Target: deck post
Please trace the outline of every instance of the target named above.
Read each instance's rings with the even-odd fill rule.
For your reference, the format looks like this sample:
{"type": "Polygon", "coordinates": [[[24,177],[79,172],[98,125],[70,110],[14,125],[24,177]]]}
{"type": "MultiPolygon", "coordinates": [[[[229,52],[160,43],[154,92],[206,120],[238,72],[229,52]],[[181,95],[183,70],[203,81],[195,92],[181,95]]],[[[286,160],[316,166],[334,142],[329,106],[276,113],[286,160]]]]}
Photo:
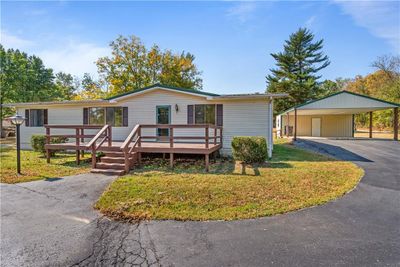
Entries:
{"type": "Polygon", "coordinates": [[[76,161],[77,165],[80,165],[80,152],[79,148],[80,144],[79,132],[79,128],[76,128],[76,144],[77,148],[76,153],[76,161]]]}
{"type": "Polygon", "coordinates": [[[174,166],[174,153],[170,153],[170,168],[172,169],[174,166]]]}
{"type": "Polygon", "coordinates": [[[209,154],[205,154],[205,171],[208,172],[209,170],[209,154]]]}
{"type": "Polygon", "coordinates": [[[297,109],[294,109],[294,116],[295,116],[294,120],[295,118],[294,123],[294,141],[298,140],[297,139],[297,109]]]}
{"type": "Polygon", "coordinates": [[[369,113],[369,138],[372,138],[372,127],[373,115],[371,110],[369,113]]]}
{"type": "Polygon", "coordinates": [[[394,140],[398,141],[398,136],[399,120],[399,112],[398,107],[397,107],[393,109],[394,113],[394,120],[393,124],[394,130],[394,140]]]}
{"type": "Polygon", "coordinates": [[[222,131],[223,133],[223,129],[221,126],[220,131],[220,140],[221,148],[223,145],[223,135],[222,131]]]}
{"type": "Polygon", "coordinates": [[[125,174],[128,174],[130,170],[129,154],[128,152],[129,148],[128,146],[126,149],[125,147],[124,154],[124,164],[125,174]]]}
{"type": "MultiPolygon", "coordinates": [[[[83,139],[84,133],[84,128],[81,129],[81,134],[82,138],[81,136],[81,142],[84,143],[84,137],[83,139]]],[[[84,150],[81,150],[82,159],[84,156],[84,150]]]]}
{"type": "Polygon", "coordinates": [[[174,138],[173,133],[174,135],[173,130],[174,128],[170,126],[169,129],[169,136],[170,134],[169,138],[170,144],[170,148],[173,148],[174,144],[174,138]]]}
{"type": "Polygon", "coordinates": [[[205,128],[205,147],[208,148],[209,148],[209,128],[208,124],[205,128]]]}
{"type": "Polygon", "coordinates": [[[112,129],[111,125],[109,125],[108,130],[108,146],[111,147],[112,145],[112,129]]]}
{"type": "Polygon", "coordinates": [[[91,148],[92,150],[92,168],[95,168],[96,166],[96,151],[95,144],[93,144],[91,148]]]}
{"type": "Polygon", "coordinates": [[[217,143],[217,128],[215,125],[214,130],[214,145],[218,144],[217,143]]]}
{"type": "MultiPolygon", "coordinates": [[[[50,144],[50,128],[46,127],[46,144],[50,144]]],[[[50,163],[50,153],[49,149],[46,148],[46,157],[47,163],[50,163]]]]}
{"type": "Polygon", "coordinates": [[[138,140],[137,145],[139,147],[141,147],[141,127],[140,125],[137,131],[138,140]]]}

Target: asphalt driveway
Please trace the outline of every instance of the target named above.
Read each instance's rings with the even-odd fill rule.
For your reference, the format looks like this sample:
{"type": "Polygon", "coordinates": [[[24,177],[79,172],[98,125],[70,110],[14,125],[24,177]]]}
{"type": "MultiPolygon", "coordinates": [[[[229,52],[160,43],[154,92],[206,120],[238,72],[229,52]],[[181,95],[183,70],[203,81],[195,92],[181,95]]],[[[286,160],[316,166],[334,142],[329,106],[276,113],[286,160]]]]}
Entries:
{"type": "Polygon", "coordinates": [[[1,185],[1,263],[5,266],[58,266],[78,265],[87,266],[135,265],[194,266],[311,266],[332,265],[361,266],[376,265],[399,266],[400,259],[400,143],[392,141],[360,140],[301,140],[297,145],[353,161],[365,170],[365,176],[355,190],[337,200],[324,205],[282,215],[257,219],[228,222],[219,221],[203,222],[152,221],[139,224],[131,224],[114,222],[102,217],[91,207],[102,191],[115,177],[83,175],[58,180],[33,182],[16,185],[1,185]]]}

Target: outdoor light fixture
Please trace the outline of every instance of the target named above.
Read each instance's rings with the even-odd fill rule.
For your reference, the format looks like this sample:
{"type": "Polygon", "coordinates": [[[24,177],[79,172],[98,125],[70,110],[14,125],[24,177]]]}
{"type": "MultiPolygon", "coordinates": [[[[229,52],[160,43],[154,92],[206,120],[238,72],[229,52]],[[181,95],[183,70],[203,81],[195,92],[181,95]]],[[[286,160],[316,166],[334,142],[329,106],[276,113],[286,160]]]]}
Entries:
{"type": "Polygon", "coordinates": [[[179,107],[178,104],[175,104],[175,111],[178,112],[179,111],[179,107]]]}
{"type": "Polygon", "coordinates": [[[16,137],[17,155],[17,173],[20,174],[21,174],[20,160],[20,126],[23,122],[24,124],[25,119],[24,117],[18,114],[17,114],[14,116],[9,118],[12,124],[16,125],[16,137]]]}

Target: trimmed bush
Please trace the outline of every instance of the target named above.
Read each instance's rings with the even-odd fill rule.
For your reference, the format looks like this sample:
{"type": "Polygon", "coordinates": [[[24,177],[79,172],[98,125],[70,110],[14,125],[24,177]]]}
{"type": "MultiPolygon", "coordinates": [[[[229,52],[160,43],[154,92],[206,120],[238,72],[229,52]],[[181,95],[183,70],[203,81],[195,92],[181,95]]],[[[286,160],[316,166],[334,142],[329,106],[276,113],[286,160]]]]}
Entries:
{"type": "Polygon", "coordinates": [[[235,138],[234,136],[231,145],[234,159],[238,161],[242,161],[246,163],[261,163],[266,161],[268,155],[266,138],[257,136],[236,136],[235,138]]]}
{"type": "MultiPolygon", "coordinates": [[[[31,145],[34,151],[43,153],[44,155],[46,152],[45,148],[46,140],[46,136],[44,135],[32,135],[31,140],[31,145]]],[[[68,139],[69,138],[61,137],[51,137],[50,142],[51,143],[65,143],[68,139]]],[[[56,151],[52,150],[50,155],[54,155],[56,151]]]]}

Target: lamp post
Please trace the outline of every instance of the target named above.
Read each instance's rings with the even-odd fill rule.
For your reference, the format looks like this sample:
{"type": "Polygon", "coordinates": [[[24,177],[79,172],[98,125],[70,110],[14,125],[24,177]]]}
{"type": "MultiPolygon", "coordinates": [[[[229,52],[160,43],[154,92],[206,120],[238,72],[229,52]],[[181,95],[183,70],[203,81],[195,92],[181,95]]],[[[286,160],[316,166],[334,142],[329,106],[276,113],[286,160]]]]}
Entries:
{"type": "Polygon", "coordinates": [[[20,126],[25,120],[26,119],[22,116],[18,114],[15,115],[15,116],[8,118],[10,119],[12,124],[16,125],[16,137],[17,155],[17,173],[20,174],[21,174],[20,157],[20,126]]]}

